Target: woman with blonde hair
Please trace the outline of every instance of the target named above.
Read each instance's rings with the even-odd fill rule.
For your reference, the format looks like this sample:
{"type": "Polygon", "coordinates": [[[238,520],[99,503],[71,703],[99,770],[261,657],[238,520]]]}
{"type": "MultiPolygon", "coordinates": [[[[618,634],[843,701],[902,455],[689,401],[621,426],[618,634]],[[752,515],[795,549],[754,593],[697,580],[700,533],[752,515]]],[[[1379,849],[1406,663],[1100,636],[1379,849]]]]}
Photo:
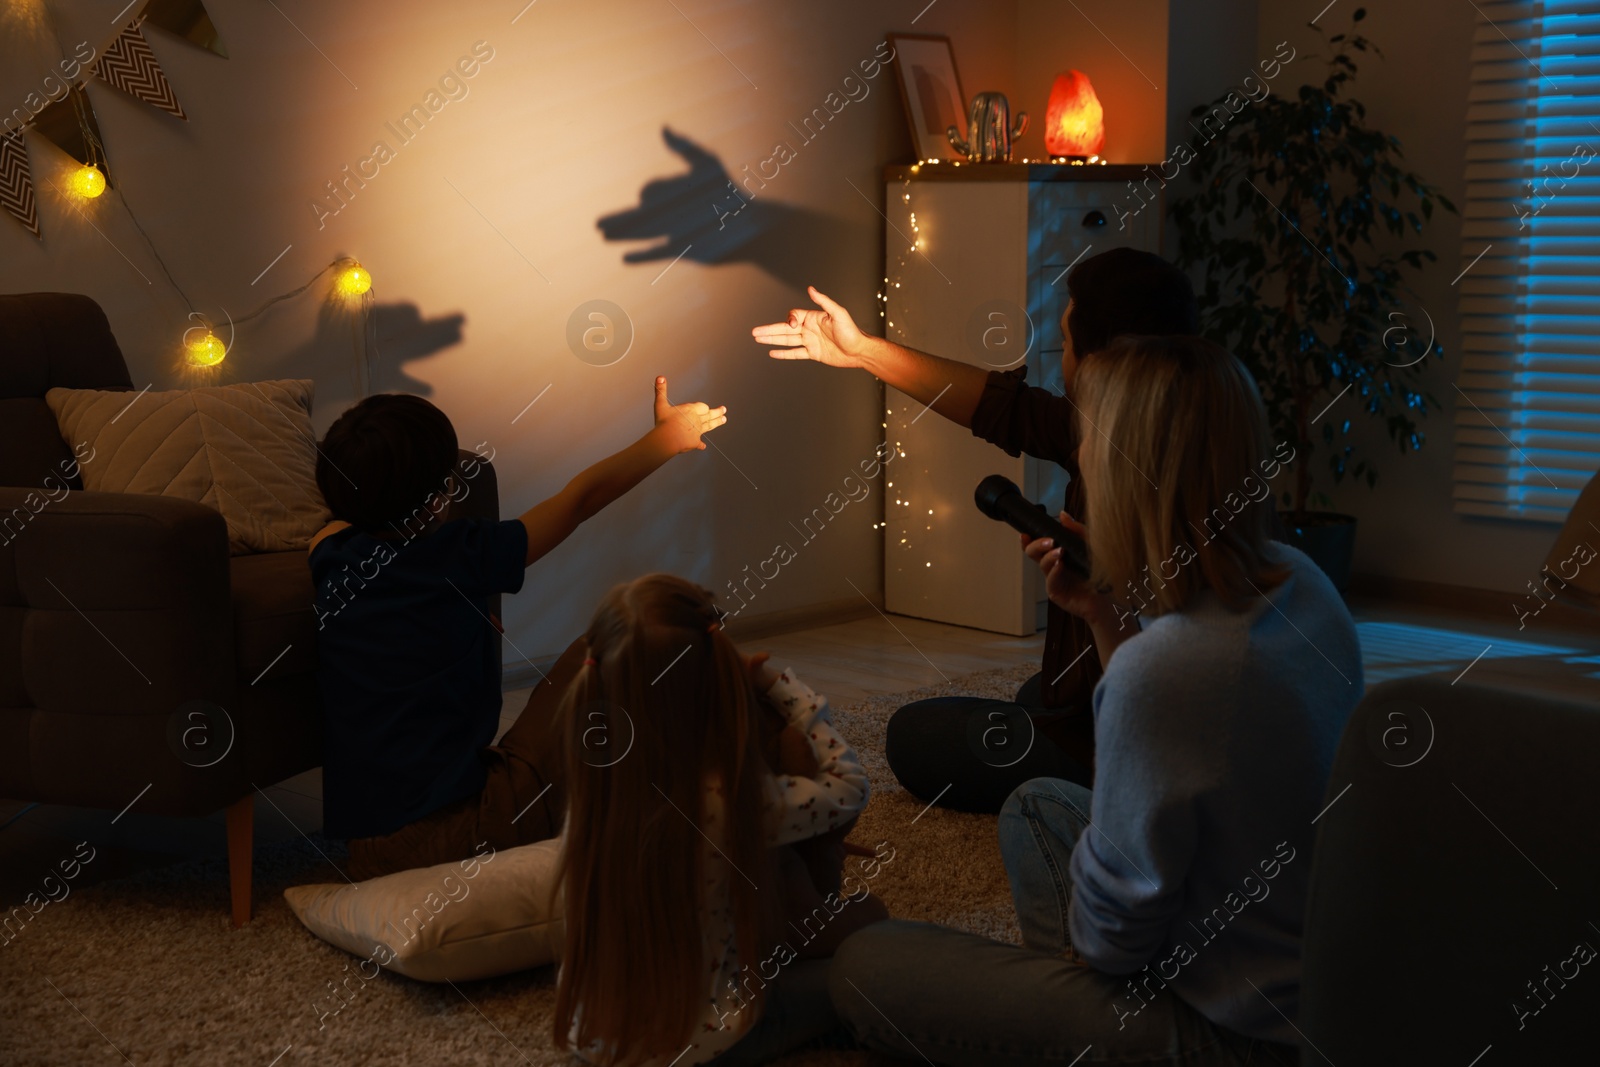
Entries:
{"type": "Polygon", "coordinates": [[[1105,672],[1094,697],[1097,767],[1094,791],[1061,779],[1035,778],[1016,789],[1002,809],[998,834],[1025,947],[922,924],[893,921],[865,929],[841,945],[829,980],[835,1006],[860,1041],[875,1049],[951,1064],[1101,1063],[1186,1064],[1296,1063],[1300,947],[1314,830],[1340,734],[1364,689],[1354,622],[1330,582],[1307,556],[1270,538],[1271,480],[1294,453],[1269,447],[1261,401],[1249,374],[1233,356],[1199,337],[1121,338],[1082,361],[1075,392],[1087,527],[1062,519],[1087,540],[1092,572],[1086,580],[1061,563],[1061,549],[1044,539],[1024,546],[1043,571],[1051,600],[1089,624],[1105,672]]]}
{"type": "Polygon", "coordinates": [[[760,1062],[838,1030],[825,986],[826,958],[847,933],[887,914],[859,877],[841,874],[844,833],[868,800],[867,778],[853,750],[834,729],[827,702],[786,671],[781,676],[766,665],[766,653],[745,657],[723,633],[712,593],[680,578],[658,573],[618,586],[604,598],[584,638],[588,655],[564,695],[558,717],[565,737],[567,802],[559,886],[564,895],[566,935],[554,1023],[554,1042],[606,1066],[760,1062]],[[786,845],[831,840],[832,864],[807,864],[786,845]],[[782,752],[797,744],[806,747],[805,774],[774,773],[782,752]]]}

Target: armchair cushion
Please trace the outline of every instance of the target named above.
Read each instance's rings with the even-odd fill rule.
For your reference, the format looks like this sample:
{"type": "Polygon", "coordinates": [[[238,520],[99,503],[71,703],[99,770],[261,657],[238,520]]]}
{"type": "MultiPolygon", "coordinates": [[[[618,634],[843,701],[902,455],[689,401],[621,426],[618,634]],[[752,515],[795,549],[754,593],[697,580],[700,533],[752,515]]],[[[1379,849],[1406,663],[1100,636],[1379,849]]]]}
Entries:
{"type": "Polygon", "coordinates": [[[0,294],[0,397],[42,397],[49,388],[60,386],[79,388],[133,389],[129,373],[103,310],[87,295],[62,293],[0,294]]]}
{"type": "Polygon", "coordinates": [[[302,550],[329,517],[315,480],[316,447],[310,419],[313,383],[305,379],[144,393],[130,398],[127,393],[55,388],[45,394],[64,439],[88,445],[80,463],[84,485],[91,491],[162,494],[207,504],[224,516],[232,554],[302,550]]]}
{"type": "Polygon", "coordinates": [[[248,685],[258,678],[265,682],[314,671],[317,665],[315,621],[312,608],[314,593],[306,551],[302,550],[234,556],[230,562],[235,648],[239,685],[248,685]]]}
{"type": "Polygon", "coordinates": [[[56,419],[42,398],[19,397],[0,399],[0,427],[4,427],[3,439],[0,443],[0,485],[39,488],[58,494],[63,486],[68,489],[81,489],[82,485],[74,454],[59,434],[56,419]]]}

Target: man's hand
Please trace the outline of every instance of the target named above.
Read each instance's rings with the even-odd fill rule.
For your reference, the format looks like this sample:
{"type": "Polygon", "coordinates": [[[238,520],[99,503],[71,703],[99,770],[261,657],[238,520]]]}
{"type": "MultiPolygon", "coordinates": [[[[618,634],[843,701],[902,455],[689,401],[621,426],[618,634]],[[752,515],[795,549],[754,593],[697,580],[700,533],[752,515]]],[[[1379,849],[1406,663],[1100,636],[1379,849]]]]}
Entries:
{"type": "MultiPolygon", "coordinates": [[[[1061,562],[1062,551],[1049,537],[1031,541],[1025,533],[1019,537],[1025,554],[1038,564],[1046,579],[1046,593],[1051,602],[1093,626],[1104,624],[1114,619],[1115,612],[1110,598],[1096,590],[1072,569],[1061,562]]],[[[1059,514],[1060,522],[1070,531],[1081,537],[1085,537],[1085,528],[1064,511],[1059,514]]]]}
{"type": "Polygon", "coordinates": [[[674,454],[695,450],[704,450],[707,445],[700,439],[703,434],[726,423],[726,405],[713,408],[702,402],[692,402],[673,406],[667,398],[667,379],[658,376],[655,381],[655,398],[654,405],[656,429],[663,436],[669,450],[674,454]]]}
{"type": "Polygon", "coordinates": [[[752,334],[757,341],[767,345],[788,346],[770,349],[769,356],[777,359],[808,359],[834,367],[855,368],[863,366],[863,354],[868,338],[857,327],[848,311],[814,287],[808,287],[808,294],[822,310],[792,309],[786,322],[753,327],[752,334]]]}

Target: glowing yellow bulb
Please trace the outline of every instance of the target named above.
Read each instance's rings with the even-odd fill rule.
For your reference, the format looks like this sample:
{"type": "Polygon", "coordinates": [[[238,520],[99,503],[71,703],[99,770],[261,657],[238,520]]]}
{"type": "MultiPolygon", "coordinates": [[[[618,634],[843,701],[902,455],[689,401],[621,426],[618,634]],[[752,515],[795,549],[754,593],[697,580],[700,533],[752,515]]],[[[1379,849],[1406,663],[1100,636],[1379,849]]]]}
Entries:
{"type": "Polygon", "coordinates": [[[338,273],[335,282],[335,288],[340,295],[347,297],[358,297],[367,293],[372,288],[372,278],[369,272],[357,263],[353,263],[338,273]]]}
{"type": "Polygon", "coordinates": [[[92,199],[101,195],[107,186],[104,174],[95,165],[84,165],[74,172],[69,179],[70,188],[77,195],[86,199],[92,199]]]}
{"type": "Polygon", "coordinates": [[[188,362],[192,365],[202,367],[216,366],[224,359],[227,353],[226,346],[208,329],[201,338],[186,342],[185,346],[188,362]]]}

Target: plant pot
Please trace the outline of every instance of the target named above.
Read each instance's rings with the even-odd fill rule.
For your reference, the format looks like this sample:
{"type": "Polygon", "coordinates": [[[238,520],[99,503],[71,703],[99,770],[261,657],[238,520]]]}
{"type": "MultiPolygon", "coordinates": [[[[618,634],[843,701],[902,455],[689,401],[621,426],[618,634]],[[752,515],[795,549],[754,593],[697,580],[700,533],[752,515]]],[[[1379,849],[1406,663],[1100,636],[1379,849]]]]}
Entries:
{"type": "Polygon", "coordinates": [[[1307,511],[1303,516],[1303,521],[1296,523],[1292,512],[1280,512],[1285,542],[1305,553],[1320,567],[1341,594],[1347,590],[1351,573],[1357,521],[1354,516],[1328,512],[1307,511]]]}

